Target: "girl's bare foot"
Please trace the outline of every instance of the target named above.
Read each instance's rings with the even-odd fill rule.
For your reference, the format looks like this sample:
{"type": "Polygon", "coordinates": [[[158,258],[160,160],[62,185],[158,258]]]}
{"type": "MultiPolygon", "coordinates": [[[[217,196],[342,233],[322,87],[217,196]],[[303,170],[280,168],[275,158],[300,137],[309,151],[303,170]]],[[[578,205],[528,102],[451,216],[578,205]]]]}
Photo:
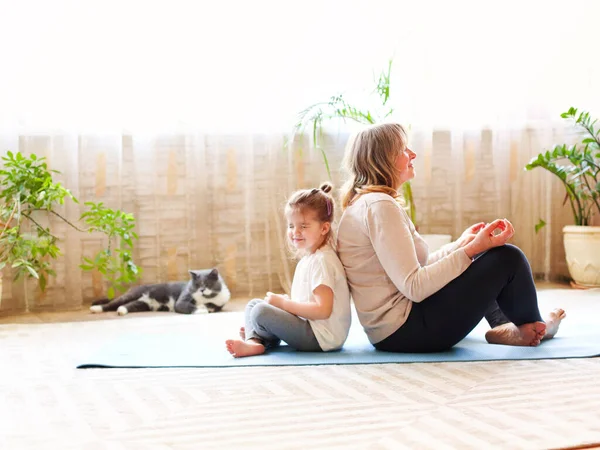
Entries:
{"type": "Polygon", "coordinates": [[[237,340],[230,339],[226,341],[226,345],[227,351],[235,357],[239,357],[252,356],[259,355],[265,352],[265,348],[263,344],[252,339],[247,341],[237,340]]]}
{"type": "Polygon", "coordinates": [[[245,327],[240,327],[239,334],[241,338],[241,339],[245,341],[245,327]]]}
{"type": "Polygon", "coordinates": [[[532,323],[524,324],[518,327],[512,323],[507,323],[496,327],[488,331],[485,336],[487,342],[491,344],[498,344],[518,346],[538,346],[546,333],[547,327],[544,322],[534,322],[532,323]]]}
{"type": "Polygon", "coordinates": [[[567,316],[564,310],[560,308],[557,308],[550,312],[546,321],[546,333],[543,338],[544,340],[553,338],[557,332],[560,324],[562,320],[567,316]]]}

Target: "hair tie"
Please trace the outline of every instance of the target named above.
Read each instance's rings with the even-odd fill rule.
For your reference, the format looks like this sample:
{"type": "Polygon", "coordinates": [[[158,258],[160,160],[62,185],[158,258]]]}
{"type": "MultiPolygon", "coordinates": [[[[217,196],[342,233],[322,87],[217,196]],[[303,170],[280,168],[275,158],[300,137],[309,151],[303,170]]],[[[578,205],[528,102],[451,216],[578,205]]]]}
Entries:
{"type": "Polygon", "coordinates": [[[326,198],[327,211],[328,217],[331,217],[332,213],[332,205],[331,200],[330,198],[326,198]]]}

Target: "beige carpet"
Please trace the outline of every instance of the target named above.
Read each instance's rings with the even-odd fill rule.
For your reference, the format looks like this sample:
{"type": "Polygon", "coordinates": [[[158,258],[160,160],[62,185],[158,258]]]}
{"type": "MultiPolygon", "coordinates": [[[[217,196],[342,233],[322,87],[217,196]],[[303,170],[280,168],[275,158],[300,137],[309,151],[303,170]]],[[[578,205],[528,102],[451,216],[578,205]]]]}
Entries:
{"type": "MultiPolygon", "coordinates": [[[[188,316],[140,314],[121,319],[62,323],[0,325],[0,449],[101,449],[248,448],[276,449],[295,448],[432,448],[558,448],[600,442],[600,359],[345,366],[273,367],[210,369],[115,369],[75,370],[78,360],[116,334],[131,329],[159,329],[167,332],[188,316]]],[[[562,304],[583,314],[600,301],[599,291],[547,290],[539,294],[543,311],[562,304]]],[[[198,352],[204,343],[198,342],[198,352]]]]}

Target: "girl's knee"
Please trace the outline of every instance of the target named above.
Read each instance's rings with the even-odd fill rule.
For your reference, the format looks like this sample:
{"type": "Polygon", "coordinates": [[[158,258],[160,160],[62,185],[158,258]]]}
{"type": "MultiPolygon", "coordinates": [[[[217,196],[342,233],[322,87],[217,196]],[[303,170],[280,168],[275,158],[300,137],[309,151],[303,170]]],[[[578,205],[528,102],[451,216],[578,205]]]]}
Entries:
{"type": "Polygon", "coordinates": [[[246,310],[249,310],[253,308],[257,305],[265,301],[262,299],[256,298],[249,301],[246,306],[246,310]]]}
{"type": "Polygon", "coordinates": [[[272,306],[262,300],[256,299],[258,300],[253,306],[250,312],[250,316],[252,320],[256,322],[260,318],[270,314],[272,306]]]}
{"type": "Polygon", "coordinates": [[[264,338],[273,335],[273,325],[277,323],[280,318],[278,314],[279,309],[263,301],[261,301],[254,306],[249,312],[249,316],[248,317],[250,321],[254,326],[255,330],[264,338]]]}

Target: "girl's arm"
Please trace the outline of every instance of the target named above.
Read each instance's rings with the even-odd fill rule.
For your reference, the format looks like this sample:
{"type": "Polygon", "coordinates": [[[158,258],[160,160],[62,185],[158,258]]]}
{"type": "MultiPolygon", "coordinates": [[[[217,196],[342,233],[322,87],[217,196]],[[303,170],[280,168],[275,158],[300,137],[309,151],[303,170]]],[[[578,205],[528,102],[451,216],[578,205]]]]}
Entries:
{"type": "Polygon", "coordinates": [[[323,320],[329,318],[332,312],[334,295],[332,289],[325,285],[321,284],[315,288],[313,292],[315,302],[297,302],[283,296],[269,293],[265,299],[270,304],[297,316],[311,320],[323,320]]]}

